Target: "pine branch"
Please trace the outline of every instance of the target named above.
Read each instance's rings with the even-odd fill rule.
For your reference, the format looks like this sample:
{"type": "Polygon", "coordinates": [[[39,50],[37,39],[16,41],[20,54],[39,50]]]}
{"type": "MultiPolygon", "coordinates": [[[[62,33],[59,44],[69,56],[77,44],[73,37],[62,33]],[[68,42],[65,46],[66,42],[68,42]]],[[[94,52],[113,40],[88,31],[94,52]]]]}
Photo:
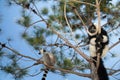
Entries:
{"type": "Polygon", "coordinates": [[[34,61],[36,61],[38,60],[29,56],[24,55],[13,49],[9,47],[4,44],[4,47],[2,43],[0,43],[0,45],[4,48],[6,48],[11,51],[15,53],[15,54],[20,56],[23,57],[27,58],[34,61]]]}
{"type": "Polygon", "coordinates": [[[60,68],[52,67],[54,66],[44,65],[50,68],[51,69],[59,70],[60,71],[66,73],[77,74],[75,75],[86,77],[91,78],[91,75],[90,74],[86,74],[78,72],[75,72],[71,70],[68,70],[60,68]]]}

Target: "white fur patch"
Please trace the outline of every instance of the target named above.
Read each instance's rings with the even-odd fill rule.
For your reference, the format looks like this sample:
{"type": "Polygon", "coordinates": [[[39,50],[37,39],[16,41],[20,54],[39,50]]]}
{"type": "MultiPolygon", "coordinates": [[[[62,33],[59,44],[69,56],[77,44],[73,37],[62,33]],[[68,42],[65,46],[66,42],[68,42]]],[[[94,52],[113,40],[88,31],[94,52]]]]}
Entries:
{"type": "MultiPolygon", "coordinates": [[[[90,44],[89,47],[90,55],[91,57],[95,57],[96,55],[96,47],[95,46],[90,44]]],[[[104,57],[107,53],[109,49],[109,46],[107,44],[103,50],[103,52],[101,56],[102,57],[104,57]]]]}
{"type": "Polygon", "coordinates": [[[96,38],[92,38],[90,41],[90,42],[91,45],[95,45],[96,44],[95,39],[96,41],[96,38]]]}
{"type": "Polygon", "coordinates": [[[90,55],[91,57],[95,57],[96,55],[96,47],[95,46],[90,44],[89,47],[90,55]]]}
{"type": "Polygon", "coordinates": [[[108,41],[108,37],[104,35],[103,36],[103,41],[104,43],[108,41]]]}
{"type": "Polygon", "coordinates": [[[41,55],[42,54],[44,53],[42,48],[40,51],[41,55]]]}
{"type": "Polygon", "coordinates": [[[107,53],[109,49],[109,46],[107,44],[103,50],[103,52],[101,56],[102,57],[104,57],[107,53]]]}

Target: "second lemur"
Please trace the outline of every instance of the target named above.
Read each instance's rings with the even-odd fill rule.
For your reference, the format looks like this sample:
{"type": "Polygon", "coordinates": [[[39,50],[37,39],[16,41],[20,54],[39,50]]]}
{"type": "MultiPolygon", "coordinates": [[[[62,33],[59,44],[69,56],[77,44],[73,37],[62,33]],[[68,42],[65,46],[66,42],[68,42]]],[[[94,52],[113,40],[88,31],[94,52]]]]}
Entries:
{"type": "MultiPolygon", "coordinates": [[[[47,50],[42,50],[44,49],[40,50],[40,53],[43,54],[42,60],[44,64],[50,66],[54,66],[56,61],[55,62],[55,58],[53,54],[48,52],[45,51],[47,50]]],[[[45,68],[44,73],[42,79],[42,80],[46,80],[47,75],[49,70],[49,69],[46,65],[46,70],[45,68]]]]}
{"type": "Polygon", "coordinates": [[[99,65],[97,71],[98,76],[99,80],[109,80],[108,75],[103,63],[102,59],[103,55],[104,57],[107,52],[109,48],[108,46],[109,42],[109,38],[106,31],[102,28],[100,28],[96,25],[95,24],[91,24],[88,29],[87,31],[89,38],[89,47],[90,55],[92,58],[93,60],[94,58],[93,62],[95,66],[97,65],[96,61],[97,63],[97,54],[100,54],[100,60],[99,65]],[[99,34],[99,30],[101,29],[101,31],[99,34]]]}

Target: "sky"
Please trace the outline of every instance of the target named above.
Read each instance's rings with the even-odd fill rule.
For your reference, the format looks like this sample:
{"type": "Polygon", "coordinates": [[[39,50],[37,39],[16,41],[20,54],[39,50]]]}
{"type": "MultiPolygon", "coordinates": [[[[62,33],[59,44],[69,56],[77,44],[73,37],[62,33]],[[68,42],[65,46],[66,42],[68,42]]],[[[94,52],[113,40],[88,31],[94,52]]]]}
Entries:
{"type": "MultiPolygon", "coordinates": [[[[21,53],[25,53],[25,55],[27,55],[31,54],[30,56],[32,57],[39,58],[39,56],[35,54],[37,54],[37,53],[30,45],[29,47],[29,43],[28,45],[25,40],[21,37],[21,34],[25,28],[18,25],[17,25],[16,21],[19,17],[20,19],[20,12],[21,8],[18,6],[15,7],[15,6],[8,7],[6,3],[5,4],[5,0],[0,0],[0,15],[2,15],[2,17],[0,16],[2,19],[1,23],[0,24],[0,29],[2,29],[2,32],[0,32],[0,42],[6,43],[7,41],[6,39],[12,38],[10,39],[14,40],[10,42],[10,43],[14,49],[20,52],[21,53]]],[[[55,74],[50,72],[48,75],[47,80],[84,80],[82,79],[87,80],[91,80],[89,79],[78,76],[70,74],[66,77],[63,77],[59,74],[55,74]]],[[[11,75],[12,74],[7,74],[3,72],[0,71],[0,80],[14,80],[11,75]]],[[[42,74],[35,76],[37,77],[31,77],[27,76],[22,80],[40,80],[43,74],[41,73],[42,74]]],[[[115,59],[109,59],[108,58],[107,63],[112,62],[112,60],[117,60],[115,59]]],[[[22,62],[24,63],[23,66],[26,66],[31,63],[28,62],[26,65],[26,62],[22,62]]],[[[112,63],[110,64],[104,64],[107,65],[112,65],[112,63]]],[[[115,4],[115,2],[118,0],[113,0],[115,4]]],[[[38,68],[35,68],[36,71],[39,67],[36,67],[38,68]]],[[[116,80],[112,78],[111,78],[111,80],[116,80]]],[[[118,48],[115,50],[118,51],[117,49],[120,49],[118,48]]],[[[42,5],[45,4],[44,2],[42,5]]],[[[118,59],[119,61],[120,56],[118,59]]]]}

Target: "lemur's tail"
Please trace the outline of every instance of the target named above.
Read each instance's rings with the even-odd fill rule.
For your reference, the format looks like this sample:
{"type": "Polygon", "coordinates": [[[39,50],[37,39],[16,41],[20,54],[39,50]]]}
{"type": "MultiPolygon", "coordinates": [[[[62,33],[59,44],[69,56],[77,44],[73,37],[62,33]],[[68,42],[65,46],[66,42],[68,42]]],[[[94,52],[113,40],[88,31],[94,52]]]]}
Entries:
{"type": "MultiPolygon", "coordinates": [[[[97,70],[97,72],[99,80],[109,80],[108,75],[103,63],[102,59],[100,58],[99,66],[97,70]]],[[[95,66],[98,64],[96,64],[97,58],[98,57],[94,57],[92,58],[96,61],[93,61],[95,66]]]]}
{"type": "Polygon", "coordinates": [[[42,80],[46,80],[46,79],[49,69],[45,69],[44,72],[42,79],[42,80]]]}

